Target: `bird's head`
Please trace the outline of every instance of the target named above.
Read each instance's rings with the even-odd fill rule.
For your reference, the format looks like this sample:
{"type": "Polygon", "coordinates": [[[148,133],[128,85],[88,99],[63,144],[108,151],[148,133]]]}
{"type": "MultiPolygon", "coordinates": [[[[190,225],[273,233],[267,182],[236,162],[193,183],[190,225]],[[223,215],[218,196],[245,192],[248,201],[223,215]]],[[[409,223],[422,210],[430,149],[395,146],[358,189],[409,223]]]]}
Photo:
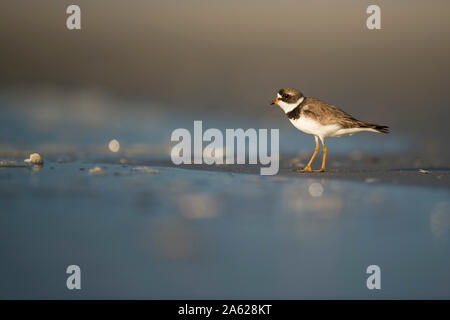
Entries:
{"type": "Polygon", "coordinates": [[[283,88],[278,91],[276,99],[270,104],[272,105],[276,104],[278,105],[286,112],[290,111],[296,107],[302,102],[304,98],[303,94],[299,91],[295,89],[289,88],[283,88]]]}

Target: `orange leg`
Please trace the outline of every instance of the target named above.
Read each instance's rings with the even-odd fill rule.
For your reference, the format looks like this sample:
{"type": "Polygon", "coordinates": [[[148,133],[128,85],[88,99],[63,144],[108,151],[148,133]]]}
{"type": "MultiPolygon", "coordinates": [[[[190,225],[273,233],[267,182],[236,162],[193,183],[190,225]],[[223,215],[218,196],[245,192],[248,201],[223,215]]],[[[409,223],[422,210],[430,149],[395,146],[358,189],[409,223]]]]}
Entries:
{"type": "Polygon", "coordinates": [[[319,150],[320,145],[319,144],[318,137],[315,137],[315,141],[316,145],[315,150],[309,162],[305,168],[300,170],[295,170],[298,172],[305,172],[307,171],[312,172],[311,165],[319,150]]]}
{"type": "Polygon", "coordinates": [[[326,146],[324,142],[324,139],[321,139],[323,147],[323,157],[321,169],[314,171],[317,172],[324,172],[325,170],[326,158],[327,154],[327,150],[326,146]]]}

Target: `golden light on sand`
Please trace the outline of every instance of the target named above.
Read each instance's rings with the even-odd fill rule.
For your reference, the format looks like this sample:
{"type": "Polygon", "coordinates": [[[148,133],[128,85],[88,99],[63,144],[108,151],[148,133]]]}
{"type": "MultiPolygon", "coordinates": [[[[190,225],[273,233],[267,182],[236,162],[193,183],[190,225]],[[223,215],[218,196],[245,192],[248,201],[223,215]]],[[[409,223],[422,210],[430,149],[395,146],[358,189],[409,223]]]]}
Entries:
{"type": "Polygon", "coordinates": [[[152,226],[151,235],[151,243],[156,245],[163,256],[168,259],[173,260],[182,260],[189,259],[198,254],[201,246],[201,242],[197,233],[196,234],[190,225],[180,220],[167,218],[169,219],[163,219],[152,226]]]}
{"type": "Polygon", "coordinates": [[[324,190],[322,184],[318,183],[311,183],[308,189],[309,193],[312,197],[318,197],[322,196],[324,190]]]}
{"type": "Polygon", "coordinates": [[[114,139],[109,142],[108,147],[111,152],[118,152],[120,149],[120,144],[118,140],[114,139]]]}
{"type": "Polygon", "coordinates": [[[89,172],[90,175],[99,176],[104,176],[105,174],[105,173],[101,167],[97,166],[95,167],[90,169],[89,172]]]}
{"type": "Polygon", "coordinates": [[[135,167],[131,169],[131,171],[136,172],[151,174],[157,174],[161,172],[159,170],[150,168],[146,166],[138,166],[140,167],[135,167]]]}
{"type": "Polygon", "coordinates": [[[430,228],[432,233],[437,237],[443,236],[449,232],[450,228],[450,203],[446,202],[441,202],[436,204],[432,210],[430,216],[430,228]]]}
{"type": "Polygon", "coordinates": [[[183,216],[190,219],[197,219],[212,218],[218,216],[219,206],[217,199],[213,196],[206,193],[190,193],[182,196],[178,198],[178,206],[183,216]]]}

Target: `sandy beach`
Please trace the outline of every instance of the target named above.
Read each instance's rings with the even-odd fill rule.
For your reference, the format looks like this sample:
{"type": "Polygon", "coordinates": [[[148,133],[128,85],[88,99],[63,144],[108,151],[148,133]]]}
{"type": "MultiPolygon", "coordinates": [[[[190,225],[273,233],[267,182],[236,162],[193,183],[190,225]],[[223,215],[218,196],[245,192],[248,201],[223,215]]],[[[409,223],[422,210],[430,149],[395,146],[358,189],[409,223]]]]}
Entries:
{"type": "MultiPolygon", "coordinates": [[[[374,156],[366,155],[357,160],[345,155],[335,156],[329,163],[327,171],[322,173],[316,172],[295,172],[299,169],[302,169],[309,159],[286,155],[280,157],[282,159],[279,172],[274,178],[278,177],[282,180],[282,177],[316,179],[337,179],[372,184],[390,184],[408,186],[450,188],[450,169],[445,166],[445,160],[439,159],[433,159],[425,160],[416,156],[407,156],[403,155],[396,155],[374,156]]],[[[245,165],[231,164],[209,165],[203,164],[179,165],[175,165],[169,160],[131,160],[129,163],[136,165],[141,165],[175,167],[191,170],[198,170],[215,171],[236,174],[246,174],[259,175],[260,171],[261,165],[245,165]]],[[[315,165],[320,167],[320,161],[318,160],[315,165]]],[[[115,163],[110,160],[105,163],[115,163]]]]}
{"type": "Polygon", "coordinates": [[[0,264],[0,271],[4,276],[0,286],[2,298],[52,299],[74,298],[60,283],[66,264],[76,263],[83,268],[85,276],[83,291],[76,298],[193,299],[197,298],[230,299],[373,298],[373,293],[365,288],[366,266],[375,263],[381,265],[388,285],[375,298],[425,298],[448,298],[450,210],[449,170],[426,162],[418,163],[416,158],[363,156],[360,160],[332,157],[329,173],[295,173],[290,163],[304,160],[284,156],[279,174],[275,176],[259,176],[259,166],[227,165],[215,166],[197,165],[176,167],[167,160],[107,157],[98,155],[84,158],[57,155],[47,157],[43,166],[0,167],[0,245],[3,257],[0,264]],[[429,171],[421,174],[419,167],[429,171]]]}
{"type": "Polygon", "coordinates": [[[155,166],[152,174],[123,165],[100,164],[105,175],[88,174],[93,165],[83,162],[49,163],[37,171],[20,168],[0,170],[2,261],[0,269],[5,276],[0,288],[7,298],[70,298],[70,294],[59,285],[58,270],[68,263],[77,262],[86,272],[85,288],[79,298],[198,298],[206,296],[213,298],[368,298],[372,296],[363,285],[366,265],[377,261],[386,271],[388,280],[395,288],[387,287],[377,298],[421,298],[425,289],[432,298],[448,298],[448,237],[450,212],[448,189],[348,182],[341,180],[310,177],[303,179],[288,176],[266,177],[237,173],[179,169],[155,166]],[[416,280],[413,286],[409,280],[411,276],[416,280]]]}

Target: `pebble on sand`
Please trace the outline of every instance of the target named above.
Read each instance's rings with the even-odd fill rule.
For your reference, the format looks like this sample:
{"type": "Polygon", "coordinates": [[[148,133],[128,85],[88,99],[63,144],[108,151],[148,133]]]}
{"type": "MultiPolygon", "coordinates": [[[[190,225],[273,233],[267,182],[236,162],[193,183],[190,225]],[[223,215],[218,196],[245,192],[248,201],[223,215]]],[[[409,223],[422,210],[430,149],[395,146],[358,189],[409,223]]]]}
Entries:
{"type": "Polygon", "coordinates": [[[159,170],[150,168],[145,166],[139,166],[141,167],[136,167],[132,168],[132,171],[135,171],[143,173],[152,174],[158,174],[160,172],[159,170]]]}
{"type": "Polygon", "coordinates": [[[89,172],[90,175],[102,176],[106,174],[105,173],[101,167],[97,166],[95,167],[90,169],[89,172]]]}
{"type": "Polygon", "coordinates": [[[42,165],[43,164],[43,160],[39,153],[34,153],[30,155],[29,159],[25,159],[24,161],[30,163],[38,165],[42,165]]]}
{"type": "Polygon", "coordinates": [[[119,163],[123,165],[129,164],[129,160],[124,158],[123,158],[119,160],[119,163]]]}

